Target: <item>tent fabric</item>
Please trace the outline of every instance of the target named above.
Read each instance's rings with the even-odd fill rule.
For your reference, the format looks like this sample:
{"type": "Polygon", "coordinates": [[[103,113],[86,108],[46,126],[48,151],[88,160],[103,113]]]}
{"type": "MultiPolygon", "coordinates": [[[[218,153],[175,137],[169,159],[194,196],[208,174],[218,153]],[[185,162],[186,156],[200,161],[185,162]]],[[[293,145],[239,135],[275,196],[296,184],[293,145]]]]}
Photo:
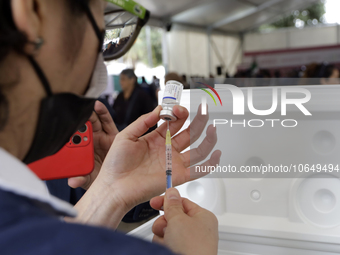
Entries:
{"type": "Polygon", "coordinates": [[[289,13],[293,10],[304,8],[314,3],[318,2],[318,0],[170,0],[136,0],[136,2],[147,8],[151,13],[151,20],[157,21],[161,24],[165,25],[170,23],[175,24],[179,24],[199,27],[207,29],[233,33],[247,32],[261,26],[262,24],[274,21],[283,14],[289,13]]]}

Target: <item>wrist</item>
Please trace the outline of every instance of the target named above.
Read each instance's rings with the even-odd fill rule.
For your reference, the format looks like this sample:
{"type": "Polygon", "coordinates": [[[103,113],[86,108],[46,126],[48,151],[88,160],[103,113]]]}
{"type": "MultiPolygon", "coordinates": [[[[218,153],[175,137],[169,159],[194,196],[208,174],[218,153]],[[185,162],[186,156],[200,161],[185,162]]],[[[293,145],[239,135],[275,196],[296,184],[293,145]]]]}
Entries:
{"type": "Polygon", "coordinates": [[[124,211],[126,211],[124,215],[134,207],[143,202],[148,201],[146,198],[146,201],[143,197],[139,196],[144,193],[142,190],[137,189],[137,186],[130,180],[134,177],[124,176],[119,178],[115,175],[111,175],[103,174],[104,171],[101,171],[96,178],[96,182],[107,191],[108,191],[108,196],[112,196],[112,200],[119,204],[124,211]]]}
{"type": "Polygon", "coordinates": [[[86,192],[79,202],[75,206],[75,208],[78,212],[78,216],[72,220],[68,219],[66,220],[70,221],[93,225],[101,226],[116,229],[118,225],[121,221],[125,214],[130,210],[128,205],[118,196],[116,191],[112,185],[108,185],[100,180],[100,178],[96,178],[96,179],[91,186],[86,192]]]}

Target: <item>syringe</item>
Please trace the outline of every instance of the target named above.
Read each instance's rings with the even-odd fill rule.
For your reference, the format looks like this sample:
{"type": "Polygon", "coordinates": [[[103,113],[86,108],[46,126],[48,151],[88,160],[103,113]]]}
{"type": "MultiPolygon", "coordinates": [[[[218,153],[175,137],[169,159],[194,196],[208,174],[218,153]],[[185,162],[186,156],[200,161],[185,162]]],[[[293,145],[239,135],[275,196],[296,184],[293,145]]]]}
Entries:
{"type": "Polygon", "coordinates": [[[171,136],[169,128],[169,121],[167,121],[167,125],[166,140],[166,181],[167,189],[172,187],[172,151],[171,140],[171,136]]]}

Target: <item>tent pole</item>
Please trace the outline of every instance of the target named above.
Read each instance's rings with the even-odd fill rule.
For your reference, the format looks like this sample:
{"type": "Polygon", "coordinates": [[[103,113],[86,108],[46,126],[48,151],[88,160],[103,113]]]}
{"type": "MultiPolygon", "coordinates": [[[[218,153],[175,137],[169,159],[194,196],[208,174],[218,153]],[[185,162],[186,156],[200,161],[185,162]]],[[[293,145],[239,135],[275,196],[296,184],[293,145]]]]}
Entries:
{"type": "Polygon", "coordinates": [[[208,45],[207,43],[208,47],[208,71],[209,69],[208,77],[209,77],[211,73],[212,75],[212,60],[211,56],[212,58],[211,54],[212,56],[211,51],[211,29],[207,29],[208,45]]]}
{"type": "Polygon", "coordinates": [[[165,71],[165,73],[168,73],[169,71],[169,59],[168,50],[167,37],[167,33],[166,29],[163,29],[162,38],[162,60],[165,71]]]}
{"type": "Polygon", "coordinates": [[[152,52],[151,37],[151,30],[150,26],[145,26],[146,36],[147,51],[148,61],[149,67],[152,68],[153,66],[152,52]]]}

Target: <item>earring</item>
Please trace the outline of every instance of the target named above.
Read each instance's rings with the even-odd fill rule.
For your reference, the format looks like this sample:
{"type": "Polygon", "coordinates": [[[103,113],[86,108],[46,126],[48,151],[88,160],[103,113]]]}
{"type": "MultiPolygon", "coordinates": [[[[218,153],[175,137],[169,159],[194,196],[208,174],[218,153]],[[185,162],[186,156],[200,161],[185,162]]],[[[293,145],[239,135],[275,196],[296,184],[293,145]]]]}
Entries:
{"type": "Polygon", "coordinates": [[[35,41],[34,43],[33,41],[34,46],[34,50],[37,51],[39,50],[44,43],[44,40],[40,37],[38,37],[35,41]]]}

